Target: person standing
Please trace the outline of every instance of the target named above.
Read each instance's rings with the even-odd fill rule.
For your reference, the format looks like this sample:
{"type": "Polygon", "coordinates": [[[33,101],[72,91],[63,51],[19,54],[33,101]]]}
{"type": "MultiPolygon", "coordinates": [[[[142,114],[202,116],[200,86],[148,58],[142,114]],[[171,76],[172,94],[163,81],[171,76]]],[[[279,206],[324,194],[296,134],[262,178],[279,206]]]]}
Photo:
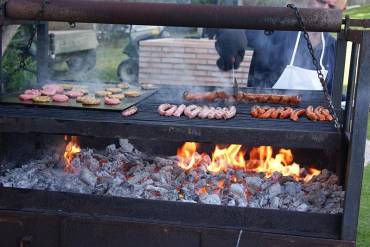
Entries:
{"type": "MultiPolygon", "coordinates": [[[[248,80],[248,86],[253,87],[262,87],[288,89],[315,90],[323,90],[319,80],[302,32],[282,31],[276,31],[269,34],[261,30],[250,30],[220,29],[215,32],[216,40],[215,47],[220,57],[217,61],[217,66],[222,70],[227,71],[233,68],[238,69],[244,57],[245,50],[248,47],[252,48],[254,52],[251,63],[248,80]]],[[[315,55],[318,60],[325,78],[328,84],[329,91],[331,91],[333,80],[335,60],[336,40],[328,33],[309,33],[310,40],[313,46],[315,55]]],[[[307,0],[298,2],[298,6],[307,8],[344,9],[346,5],[346,0],[307,0]]]]}

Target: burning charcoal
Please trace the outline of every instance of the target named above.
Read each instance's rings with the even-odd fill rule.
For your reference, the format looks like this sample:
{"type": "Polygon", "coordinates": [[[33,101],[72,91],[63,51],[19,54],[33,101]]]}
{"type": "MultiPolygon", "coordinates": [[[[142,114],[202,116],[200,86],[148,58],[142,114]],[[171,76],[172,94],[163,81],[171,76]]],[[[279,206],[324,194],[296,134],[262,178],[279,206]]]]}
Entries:
{"type": "Polygon", "coordinates": [[[242,207],[247,207],[248,205],[248,203],[245,198],[239,198],[237,201],[237,206],[242,207]]]}
{"type": "Polygon", "coordinates": [[[274,197],[272,199],[271,198],[270,207],[274,209],[278,209],[280,207],[281,203],[281,201],[279,197],[274,197]]]}
{"type": "Polygon", "coordinates": [[[236,204],[235,200],[231,198],[229,198],[227,204],[229,206],[235,206],[236,204]]]}
{"type": "Polygon", "coordinates": [[[295,182],[286,182],[284,185],[284,189],[286,193],[287,193],[291,196],[295,196],[300,190],[301,192],[301,185],[295,182]]]}
{"type": "Polygon", "coordinates": [[[83,167],[87,167],[90,171],[94,172],[98,170],[100,167],[99,161],[94,158],[90,157],[91,158],[85,159],[83,161],[83,167]]]}
{"type": "Polygon", "coordinates": [[[97,181],[97,178],[89,169],[85,168],[83,168],[81,172],[80,177],[81,181],[82,181],[86,184],[93,187],[93,185],[94,187],[97,181]]]}
{"type": "Polygon", "coordinates": [[[161,177],[159,173],[154,173],[150,175],[152,176],[150,177],[154,180],[152,181],[160,181],[161,179],[161,177]]]}
{"type": "Polygon", "coordinates": [[[279,183],[275,183],[268,189],[269,197],[271,198],[279,195],[279,193],[280,195],[282,191],[281,186],[279,183]]]}
{"type": "Polygon", "coordinates": [[[272,173],[271,179],[275,182],[279,182],[283,176],[282,173],[276,171],[272,173]]]}
{"type": "Polygon", "coordinates": [[[177,184],[182,184],[184,181],[186,177],[185,173],[182,173],[180,174],[176,177],[175,182],[177,184]]]}
{"type": "Polygon", "coordinates": [[[196,182],[198,183],[195,183],[195,188],[199,189],[205,187],[206,187],[207,184],[206,179],[200,179],[196,182]]]}
{"type": "Polygon", "coordinates": [[[328,178],[327,183],[333,185],[338,183],[338,177],[336,175],[332,175],[328,178]]]}
{"type": "Polygon", "coordinates": [[[310,180],[310,182],[303,184],[303,188],[305,192],[306,191],[307,192],[320,190],[321,186],[321,183],[319,182],[311,182],[310,180]]]}
{"type": "Polygon", "coordinates": [[[149,199],[152,198],[164,198],[165,196],[168,192],[168,190],[160,187],[158,187],[151,185],[147,185],[144,192],[144,197],[149,199]]]}
{"type": "Polygon", "coordinates": [[[124,183],[119,186],[115,187],[111,187],[108,191],[107,194],[110,195],[124,197],[132,197],[133,191],[133,186],[132,186],[127,183],[124,183]]]}
{"type": "Polygon", "coordinates": [[[330,176],[331,174],[327,169],[323,169],[320,173],[320,174],[316,176],[316,179],[321,182],[323,182],[327,180],[330,176]]]}
{"type": "Polygon", "coordinates": [[[249,187],[260,188],[263,182],[263,180],[259,177],[246,177],[245,180],[247,184],[249,187]]]}
{"type": "Polygon", "coordinates": [[[257,207],[262,207],[263,208],[267,205],[268,201],[268,199],[264,196],[262,196],[259,200],[259,206],[257,207]]]}
{"type": "Polygon", "coordinates": [[[77,171],[81,170],[82,166],[81,167],[81,162],[80,157],[74,157],[76,158],[72,159],[71,165],[73,169],[73,170],[77,170],[77,171]]]}
{"type": "Polygon", "coordinates": [[[296,209],[297,211],[302,212],[307,212],[309,209],[308,205],[304,203],[300,204],[296,209]]]}
{"type": "Polygon", "coordinates": [[[326,201],[326,197],[322,191],[312,191],[308,193],[307,198],[308,202],[309,202],[313,205],[317,207],[321,207],[325,202],[326,201]]]}
{"type": "Polygon", "coordinates": [[[107,155],[107,156],[112,155],[114,155],[116,152],[116,145],[114,144],[109,145],[107,146],[105,151],[107,155]]]}
{"type": "Polygon", "coordinates": [[[161,171],[159,172],[160,178],[160,182],[164,184],[170,184],[171,182],[171,173],[169,172],[161,171]]]}
{"type": "Polygon", "coordinates": [[[146,172],[139,172],[135,174],[134,175],[134,176],[129,178],[127,181],[129,184],[137,184],[145,178],[149,177],[150,175],[150,173],[146,172]]]}
{"type": "Polygon", "coordinates": [[[129,153],[133,152],[135,148],[134,147],[133,145],[129,143],[128,139],[121,139],[120,138],[119,143],[121,147],[121,151],[125,153],[129,153]]]}
{"type": "Polygon", "coordinates": [[[232,184],[230,188],[230,192],[237,196],[241,198],[244,198],[245,196],[244,189],[243,185],[239,184],[232,184]]]}
{"type": "Polygon", "coordinates": [[[199,198],[200,202],[206,204],[208,204],[221,205],[221,201],[219,196],[215,194],[211,194],[211,195],[204,193],[206,194],[202,194],[199,198]]]}
{"type": "Polygon", "coordinates": [[[154,183],[154,181],[153,180],[149,178],[150,179],[147,179],[143,182],[142,183],[143,186],[149,185],[154,183]]]}
{"type": "Polygon", "coordinates": [[[161,167],[167,167],[167,169],[171,169],[172,170],[174,165],[176,164],[173,160],[169,159],[159,158],[161,157],[155,157],[153,161],[154,161],[154,163],[161,167]]]}

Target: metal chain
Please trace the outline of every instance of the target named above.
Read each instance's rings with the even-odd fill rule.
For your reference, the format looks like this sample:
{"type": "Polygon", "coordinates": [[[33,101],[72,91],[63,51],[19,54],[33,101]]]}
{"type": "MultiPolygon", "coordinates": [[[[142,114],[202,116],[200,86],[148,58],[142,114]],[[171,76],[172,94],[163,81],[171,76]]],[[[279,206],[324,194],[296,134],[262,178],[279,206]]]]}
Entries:
{"type": "MultiPolygon", "coordinates": [[[[23,49],[23,53],[19,56],[21,56],[21,61],[20,59],[19,67],[12,73],[14,73],[21,70],[25,70],[26,66],[26,65],[25,61],[28,55],[28,51],[29,51],[32,45],[32,44],[37,32],[37,28],[34,24],[33,27],[33,29],[29,39],[28,40],[27,44],[23,49]]],[[[47,4],[49,3],[49,0],[42,0],[42,4],[41,7],[36,16],[36,25],[40,24],[41,20],[41,18],[43,15],[46,5],[47,4]]]]}
{"type": "Polygon", "coordinates": [[[324,94],[329,104],[330,110],[334,118],[335,123],[335,127],[339,130],[342,126],[336,113],[332,98],[328,90],[327,83],[323,74],[322,73],[321,69],[322,69],[314,53],[314,51],[313,47],[309,38],[309,36],[302,18],[300,14],[299,10],[296,6],[292,4],[288,4],[287,7],[292,9],[294,11],[300,26],[302,29],[304,34],[304,38],[306,41],[308,49],[312,58],[312,62],[314,66],[317,73],[318,78],[323,88],[324,94]]]}

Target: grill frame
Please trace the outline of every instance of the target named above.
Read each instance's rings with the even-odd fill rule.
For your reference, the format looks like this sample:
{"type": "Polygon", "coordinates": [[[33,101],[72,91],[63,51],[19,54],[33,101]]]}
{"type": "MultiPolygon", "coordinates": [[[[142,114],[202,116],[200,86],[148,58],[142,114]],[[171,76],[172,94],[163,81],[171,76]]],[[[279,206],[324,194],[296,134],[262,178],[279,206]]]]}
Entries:
{"type": "MultiPolygon", "coordinates": [[[[347,19],[342,22],[346,25],[338,34],[338,40],[335,79],[342,82],[345,59],[346,42],[350,40],[353,44],[349,82],[347,90],[347,105],[345,111],[341,111],[339,107],[342,85],[335,85],[333,89],[336,109],[343,117],[344,128],[342,130],[341,137],[338,141],[338,150],[342,150],[341,158],[345,164],[342,167],[346,169],[345,178],[346,190],[345,209],[340,226],[342,231],[336,238],[341,240],[319,238],[317,244],[325,246],[329,245],[336,246],[340,243],[344,246],[354,246],[355,242],[358,217],[361,188],[363,169],[366,128],[369,100],[367,93],[370,89],[370,82],[366,79],[370,77],[370,31],[351,29],[351,23],[367,27],[370,22],[365,20],[359,23],[347,19]]],[[[58,130],[62,132],[67,127],[73,127],[73,120],[56,120],[51,117],[40,118],[36,116],[16,118],[11,112],[3,112],[13,108],[12,106],[1,106],[0,111],[5,114],[0,119],[0,125],[6,127],[1,132],[13,131],[20,132],[39,132],[48,133],[53,131],[46,123],[55,121],[55,127],[66,126],[58,130]]],[[[14,202],[16,206],[5,206],[10,202],[5,199],[0,205],[5,205],[0,207],[1,219],[9,219],[13,217],[14,221],[21,222],[22,214],[26,211],[34,213],[41,211],[47,215],[47,211],[41,208],[29,208],[20,201],[14,202]]],[[[213,235],[206,232],[210,229],[202,228],[202,237],[199,246],[209,246],[211,239],[222,245],[219,237],[206,237],[213,235]]],[[[48,44],[46,35],[47,25],[39,23],[38,28],[41,34],[38,38],[42,46],[48,44]]],[[[43,82],[47,75],[46,65],[39,60],[38,69],[39,82],[43,82]]],[[[66,133],[75,134],[71,132],[82,132],[88,135],[96,135],[86,124],[85,127],[74,127],[73,131],[66,133]]],[[[2,24],[23,23],[23,21],[9,19],[4,20],[4,12],[0,12],[2,24]]],[[[249,240],[257,239],[257,243],[263,243],[263,234],[256,232],[257,236],[252,234],[249,240]]],[[[6,196],[12,196],[20,193],[28,199],[29,192],[16,192],[6,191],[6,196]]],[[[310,238],[304,237],[302,241],[292,242],[291,246],[310,243],[310,238]]],[[[47,54],[42,49],[38,49],[38,58],[45,58],[47,54]]],[[[295,239],[297,237],[290,235],[277,235],[277,238],[295,239]]],[[[75,212],[67,211],[62,217],[73,218],[75,212]]],[[[101,215],[95,216],[88,215],[89,220],[95,220],[105,218],[101,215]]],[[[106,124],[105,122],[95,122],[91,124],[97,128],[106,124]]],[[[130,137],[129,125],[127,123],[123,133],[130,137]]],[[[15,111],[20,115],[27,112],[26,108],[15,111]]],[[[220,20],[219,26],[228,25],[225,20],[220,20]]],[[[50,192],[44,192],[41,197],[48,197],[50,192]]],[[[277,245],[286,246],[286,243],[276,241],[277,245]]],[[[76,16],[67,19],[71,21],[78,20],[76,16]]],[[[217,229],[226,234],[226,229],[217,229]]],[[[1,91],[5,83],[1,81],[1,91]]],[[[123,125],[118,124],[111,127],[118,127],[123,125]]],[[[5,191],[0,187],[0,194],[5,191]]],[[[242,25],[241,21],[234,26],[242,25]]],[[[298,30],[297,26],[292,30],[298,30]]]]}

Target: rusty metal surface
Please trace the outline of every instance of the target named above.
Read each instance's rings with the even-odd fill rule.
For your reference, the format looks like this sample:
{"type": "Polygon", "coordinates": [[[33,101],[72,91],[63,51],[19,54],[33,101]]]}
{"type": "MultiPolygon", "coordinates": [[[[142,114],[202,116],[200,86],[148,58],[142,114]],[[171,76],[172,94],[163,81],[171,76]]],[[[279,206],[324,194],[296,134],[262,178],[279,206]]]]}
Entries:
{"type": "MultiPolygon", "coordinates": [[[[301,30],[293,11],[287,8],[279,7],[230,6],[179,4],[151,3],[134,3],[124,2],[100,1],[50,0],[46,6],[41,19],[46,21],[57,21],[99,23],[124,24],[197,27],[224,28],[258,29],[267,30],[301,30]]],[[[302,9],[301,14],[305,23],[307,31],[339,32],[341,28],[341,14],[340,10],[319,9],[302,9]]],[[[9,0],[6,5],[6,18],[16,19],[34,20],[39,12],[42,1],[34,0],[9,0]]]]}

